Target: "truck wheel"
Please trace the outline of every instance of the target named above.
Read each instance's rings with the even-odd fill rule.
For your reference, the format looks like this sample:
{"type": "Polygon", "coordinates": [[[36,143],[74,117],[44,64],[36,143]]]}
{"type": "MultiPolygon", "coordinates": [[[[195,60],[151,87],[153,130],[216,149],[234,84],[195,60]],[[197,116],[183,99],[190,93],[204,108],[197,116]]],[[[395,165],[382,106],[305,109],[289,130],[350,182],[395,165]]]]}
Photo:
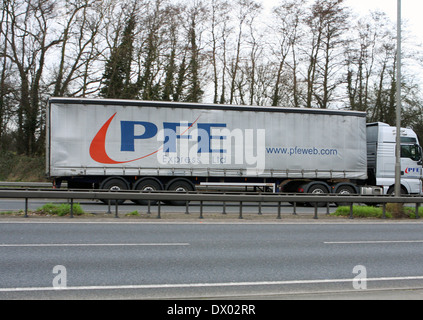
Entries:
{"type": "MultiPolygon", "coordinates": [[[[395,186],[391,186],[393,187],[390,187],[388,191],[388,195],[395,196],[395,186]]],[[[402,186],[401,187],[401,195],[407,195],[408,193],[406,189],[402,186]]]]}
{"type": "MultiPolygon", "coordinates": [[[[117,191],[124,191],[129,189],[128,185],[124,180],[117,178],[109,178],[102,182],[100,189],[104,190],[117,191]]],[[[124,203],[126,201],[124,200],[118,200],[118,204],[120,205],[124,203]]],[[[110,201],[111,205],[115,205],[116,204],[116,200],[112,200],[110,201]]],[[[101,201],[107,204],[109,200],[103,200],[101,201]]]]}
{"type": "MultiPolygon", "coordinates": [[[[194,187],[189,181],[185,180],[174,180],[169,183],[169,184],[167,188],[168,191],[173,191],[186,193],[194,190],[194,187]]],[[[169,201],[168,203],[171,205],[177,206],[181,206],[186,205],[186,201],[177,201],[173,200],[175,201],[169,201]]]]}
{"type": "MultiPolygon", "coordinates": [[[[343,196],[341,195],[351,195],[356,194],[356,192],[352,186],[344,185],[343,185],[338,188],[337,187],[336,194],[343,196]]],[[[349,206],[349,203],[336,203],[337,206],[349,206]]]]}
{"type": "MultiPolygon", "coordinates": [[[[136,183],[133,190],[137,190],[145,192],[152,191],[157,191],[162,190],[162,188],[161,184],[157,181],[153,179],[145,179],[147,180],[142,180],[136,183]]],[[[148,200],[132,200],[136,203],[140,205],[148,205],[148,200]]],[[[156,205],[158,201],[150,201],[151,206],[152,205],[156,205]]]]}
{"type": "MultiPolygon", "coordinates": [[[[329,194],[329,189],[328,191],[327,187],[322,184],[314,184],[316,185],[312,185],[307,191],[307,193],[312,194],[318,195],[322,195],[329,194]]],[[[317,202],[317,204],[318,207],[325,207],[327,203],[323,202],[317,202]]],[[[309,203],[309,205],[314,207],[316,204],[316,203],[312,202],[313,203],[309,203]]]]}

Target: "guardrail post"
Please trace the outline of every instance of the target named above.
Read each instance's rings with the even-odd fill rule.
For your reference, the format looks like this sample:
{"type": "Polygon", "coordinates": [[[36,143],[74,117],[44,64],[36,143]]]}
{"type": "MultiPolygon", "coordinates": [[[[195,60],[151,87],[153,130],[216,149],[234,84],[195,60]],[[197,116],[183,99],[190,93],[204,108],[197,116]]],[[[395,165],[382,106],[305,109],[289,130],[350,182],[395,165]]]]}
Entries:
{"type": "Polygon", "coordinates": [[[161,204],[160,199],[157,203],[157,207],[158,211],[157,219],[161,219],[161,204]]]}
{"type": "Polygon", "coordinates": [[[314,204],[314,219],[317,220],[318,218],[318,204],[316,201],[314,204]]]}
{"type": "Polygon", "coordinates": [[[280,221],[281,217],[281,203],[279,200],[278,205],[278,214],[277,219],[279,219],[280,221]]]}
{"type": "Polygon", "coordinates": [[[259,201],[259,210],[258,215],[262,215],[262,203],[263,202],[259,201]]]}
{"type": "Polygon", "coordinates": [[[382,208],[382,219],[386,219],[386,203],[383,203],[382,208]]]}
{"type": "Polygon", "coordinates": [[[294,208],[293,211],[293,215],[295,215],[296,217],[297,213],[297,204],[295,201],[293,204],[294,208]]]}
{"type": "Polygon", "coordinates": [[[185,214],[189,215],[189,201],[186,201],[186,209],[185,214]]]}
{"type": "Polygon", "coordinates": [[[115,204],[115,218],[119,218],[118,213],[118,200],[114,200],[116,201],[115,204]]]}
{"type": "Polygon", "coordinates": [[[327,209],[326,214],[327,215],[329,216],[330,214],[330,204],[331,203],[327,202],[326,209],[327,209]]]}
{"type": "Polygon", "coordinates": [[[23,217],[28,218],[28,198],[25,198],[25,216],[23,217]]]}
{"type": "Polygon", "coordinates": [[[243,207],[243,203],[241,200],[240,204],[239,215],[239,219],[243,219],[242,213],[243,207]]]}
{"type": "Polygon", "coordinates": [[[106,214],[111,214],[111,200],[108,200],[108,212],[107,210],[106,214]]]}
{"type": "Polygon", "coordinates": [[[148,205],[147,214],[150,215],[151,213],[151,200],[148,200],[148,205]]]}
{"type": "Polygon", "coordinates": [[[70,217],[72,220],[73,216],[73,198],[71,198],[70,201],[70,217]]]}
{"type": "Polygon", "coordinates": [[[353,203],[350,203],[350,218],[351,220],[354,219],[353,214],[353,203]]]}
{"type": "Polygon", "coordinates": [[[200,214],[199,219],[203,219],[203,201],[200,201],[200,214]]]}
{"type": "Polygon", "coordinates": [[[416,216],[416,219],[420,219],[419,215],[419,211],[420,203],[416,203],[416,214],[415,212],[416,216]]]}
{"type": "Polygon", "coordinates": [[[222,214],[224,215],[228,214],[226,212],[226,201],[224,201],[223,204],[223,210],[222,214]]]}

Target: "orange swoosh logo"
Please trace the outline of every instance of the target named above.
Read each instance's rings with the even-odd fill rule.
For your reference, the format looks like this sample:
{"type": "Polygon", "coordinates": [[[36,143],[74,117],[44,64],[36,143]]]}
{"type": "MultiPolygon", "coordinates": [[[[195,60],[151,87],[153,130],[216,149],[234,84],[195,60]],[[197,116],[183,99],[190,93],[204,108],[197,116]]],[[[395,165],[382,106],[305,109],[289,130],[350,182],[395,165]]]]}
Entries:
{"type": "MultiPolygon", "coordinates": [[[[110,119],[106,121],[106,122],[98,132],[94,138],[91,143],[89,152],[92,159],[97,162],[104,164],[124,164],[133,162],[144,159],[158,153],[159,151],[163,150],[163,146],[156,151],[142,157],[131,160],[125,161],[115,161],[109,157],[106,151],[106,138],[107,132],[111,123],[115,117],[117,113],[115,113],[110,119]]],[[[187,133],[189,129],[193,127],[194,124],[198,121],[201,116],[201,114],[192,125],[181,134],[181,136],[187,133]]]]}

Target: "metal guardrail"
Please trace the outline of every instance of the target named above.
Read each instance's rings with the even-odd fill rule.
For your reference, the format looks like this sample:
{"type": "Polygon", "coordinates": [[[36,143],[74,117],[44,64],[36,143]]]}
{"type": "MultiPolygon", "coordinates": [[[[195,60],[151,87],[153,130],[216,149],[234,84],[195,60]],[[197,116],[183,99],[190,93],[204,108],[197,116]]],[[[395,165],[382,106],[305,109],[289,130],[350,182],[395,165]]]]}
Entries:
{"type": "Polygon", "coordinates": [[[423,197],[419,196],[400,196],[402,197],[388,196],[328,195],[296,194],[274,194],[254,193],[250,194],[234,193],[205,193],[191,192],[187,193],[175,192],[150,192],[128,191],[92,190],[74,190],[52,189],[43,190],[5,189],[0,189],[0,198],[25,199],[25,217],[28,217],[28,199],[65,199],[70,200],[71,206],[70,216],[73,218],[73,201],[77,199],[82,200],[99,200],[104,202],[108,202],[110,211],[111,201],[114,201],[115,210],[115,217],[118,217],[118,212],[119,200],[140,200],[148,202],[148,213],[150,213],[151,202],[157,202],[157,218],[161,219],[161,201],[177,201],[186,203],[186,213],[188,213],[190,202],[200,202],[200,219],[204,219],[203,212],[203,208],[204,202],[223,203],[223,213],[226,214],[226,203],[231,202],[239,203],[239,219],[243,218],[242,214],[243,204],[248,203],[257,203],[261,215],[261,205],[264,203],[273,203],[277,204],[277,219],[281,219],[281,204],[287,202],[294,204],[294,214],[296,214],[296,204],[301,203],[311,203],[315,209],[314,219],[318,219],[318,205],[325,202],[327,209],[330,203],[350,204],[350,219],[353,219],[353,205],[358,203],[379,204],[383,205],[383,217],[385,217],[387,203],[415,204],[416,208],[416,219],[419,219],[418,209],[423,202],[423,197]]]}
{"type": "Polygon", "coordinates": [[[52,184],[47,182],[48,183],[38,182],[0,182],[0,187],[8,187],[21,188],[19,187],[26,188],[47,188],[52,186],[52,184]]]}
{"type": "MultiPolygon", "coordinates": [[[[53,184],[50,182],[8,182],[0,181],[0,187],[20,188],[52,188],[53,184]]],[[[63,181],[62,186],[62,187],[66,187],[68,183],[64,182],[63,181]]]]}

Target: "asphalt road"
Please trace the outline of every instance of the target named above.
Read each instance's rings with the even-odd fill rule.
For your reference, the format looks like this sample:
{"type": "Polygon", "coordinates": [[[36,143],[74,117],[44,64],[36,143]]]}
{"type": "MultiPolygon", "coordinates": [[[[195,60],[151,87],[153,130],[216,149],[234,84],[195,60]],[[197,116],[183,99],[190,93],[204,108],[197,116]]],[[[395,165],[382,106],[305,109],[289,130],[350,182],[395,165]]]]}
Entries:
{"type": "Polygon", "coordinates": [[[236,299],[372,299],[376,298],[399,299],[422,299],[423,279],[423,224],[419,222],[362,222],[358,221],[330,222],[317,221],[303,222],[273,221],[268,223],[247,221],[233,222],[212,222],[207,220],[194,222],[150,222],[121,219],[102,221],[91,220],[23,219],[9,219],[3,217],[0,221],[0,299],[236,299]]]}

